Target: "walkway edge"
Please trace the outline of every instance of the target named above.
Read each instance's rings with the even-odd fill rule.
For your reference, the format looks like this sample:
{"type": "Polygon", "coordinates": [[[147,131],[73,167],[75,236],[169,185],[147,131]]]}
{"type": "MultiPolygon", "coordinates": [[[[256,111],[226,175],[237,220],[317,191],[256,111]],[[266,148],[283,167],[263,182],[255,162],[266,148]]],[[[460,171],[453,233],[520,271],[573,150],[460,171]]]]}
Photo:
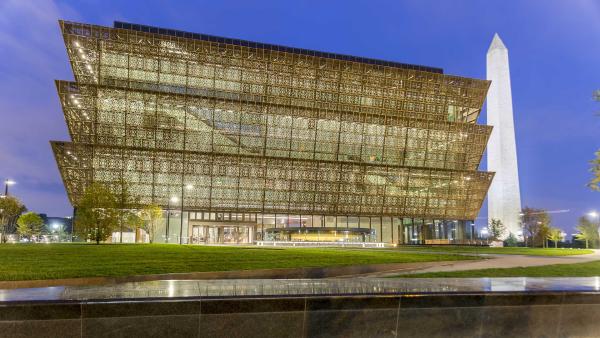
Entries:
{"type": "Polygon", "coordinates": [[[57,279],[39,280],[4,281],[0,281],[0,289],[31,288],[62,286],[83,286],[102,285],[133,282],[139,282],[163,280],[187,280],[200,279],[204,280],[217,279],[285,279],[320,278],[340,277],[352,275],[359,275],[391,271],[421,269],[430,267],[454,263],[457,261],[435,261],[431,262],[397,263],[327,267],[268,269],[225,271],[156,274],[112,277],[92,277],[57,279]]]}

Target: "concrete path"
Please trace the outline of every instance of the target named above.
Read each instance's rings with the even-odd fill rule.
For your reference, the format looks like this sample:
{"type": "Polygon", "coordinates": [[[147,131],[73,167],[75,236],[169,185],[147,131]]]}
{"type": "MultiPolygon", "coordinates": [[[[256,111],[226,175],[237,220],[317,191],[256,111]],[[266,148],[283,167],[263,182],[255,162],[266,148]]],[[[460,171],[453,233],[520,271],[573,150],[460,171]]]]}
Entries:
{"type": "Polygon", "coordinates": [[[510,255],[492,254],[482,254],[476,255],[487,259],[482,260],[468,261],[463,261],[441,262],[432,266],[414,267],[410,267],[404,268],[394,271],[376,272],[353,277],[382,277],[409,274],[432,272],[463,271],[468,270],[475,270],[495,268],[504,268],[527,267],[548,265],[561,264],[569,264],[582,263],[600,260],[600,250],[596,250],[591,254],[553,257],[549,256],[510,255]]]}
{"type": "Polygon", "coordinates": [[[342,277],[385,277],[428,272],[463,271],[467,270],[498,269],[524,267],[560,264],[570,264],[591,262],[600,260],[600,250],[594,250],[594,253],[583,255],[553,257],[549,256],[506,255],[492,254],[472,254],[487,259],[472,261],[434,262],[428,266],[417,266],[403,267],[394,271],[386,271],[376,272],[358,275],[348,275],[342,277]]]}

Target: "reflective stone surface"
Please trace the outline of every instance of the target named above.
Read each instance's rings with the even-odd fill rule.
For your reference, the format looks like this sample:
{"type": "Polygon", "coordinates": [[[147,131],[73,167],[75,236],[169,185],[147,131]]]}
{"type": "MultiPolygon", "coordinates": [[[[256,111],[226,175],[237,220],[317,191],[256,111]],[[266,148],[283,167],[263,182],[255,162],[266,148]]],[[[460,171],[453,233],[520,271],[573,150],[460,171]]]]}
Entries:
{"type": "Polygon", "coordinates": [[[0,337],[190,337],[501,337],[552,337],[597,336],[600,331],[600,278],[506,278],[484,279],[358,279],[284,280],[195,280],[161,281],[98,286],[2,290],[0,305],[0,337]]]}
{"type": "Polygon", "coordinates": [[[600,277],[564,278],[549,278],[512,277],[508,278],[368,278],[342,279],[274,279],[214,280],[169,280],[94,286],[75,286],[0,290],[0,301],[69,300],[160,298],[205,297],[322,295],[367,295],[429,293],[517,292],[538,291],[575,291],[579,292],[600,291],[600,277]]]}

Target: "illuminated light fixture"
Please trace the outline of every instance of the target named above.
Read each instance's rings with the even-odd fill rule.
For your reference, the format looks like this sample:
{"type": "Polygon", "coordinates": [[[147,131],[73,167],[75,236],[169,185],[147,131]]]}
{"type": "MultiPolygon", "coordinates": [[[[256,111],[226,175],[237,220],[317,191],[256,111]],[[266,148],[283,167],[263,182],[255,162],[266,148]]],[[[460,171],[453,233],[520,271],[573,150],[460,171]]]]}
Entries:
{"type": "Polygon", "coordinates": [[[170,199],[170,201],[174,203],[178,202],[178,198],[176,196],[172,196],[170,199]]]}
{"type": "Polygon", "coordinates": [[[74,43],[76,47],[80,47],[80,45],[76,40],[74,43]]]}
{"type": "Polygon", "coordinates": [[[593,218],[595,218],[599,216],[600,214],[598,212],[594,211],[590,212],[589,211],[588,215],[593,218]]]}
{"type": "Polygon", "coordinates": [[[466,179],[464,180],[470,181],[471,179],[472,178],[468,176],[464,178],[466,179]]]}
{"type": "Polygon", "coordinates": [[[3,182],[7,185],[12,185],[16,184],[16,182],[12,180],[8,179],[7,179],[3,182]]]}
{"type": "Polygon", "coordinates": [[[187,190],[190,190],[194,188],[194,185],[190,184],[187,184],[186,187],[187,190]]]}

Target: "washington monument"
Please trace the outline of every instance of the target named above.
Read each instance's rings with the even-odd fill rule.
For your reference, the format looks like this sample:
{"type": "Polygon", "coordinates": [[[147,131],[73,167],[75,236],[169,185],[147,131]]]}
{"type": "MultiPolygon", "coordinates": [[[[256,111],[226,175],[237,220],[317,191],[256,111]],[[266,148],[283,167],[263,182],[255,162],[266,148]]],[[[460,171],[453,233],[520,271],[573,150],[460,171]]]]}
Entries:
{"type": "Polygon", "coordinates": [[[487,53],[486,71],[488,80],[492,81],[487,97],[487,124],[493,126],[487,150],[487,170],[496,173],[488,193],[488,220],[495,219],[501,220],[507,230],[504,237],[508,236],[509,232],[515,234],[521,229],[519,225],[520,219],[521,205],[514,125],[510,75],[508,55],[508,50],[498,35],[495,34],[487,53]]]}

